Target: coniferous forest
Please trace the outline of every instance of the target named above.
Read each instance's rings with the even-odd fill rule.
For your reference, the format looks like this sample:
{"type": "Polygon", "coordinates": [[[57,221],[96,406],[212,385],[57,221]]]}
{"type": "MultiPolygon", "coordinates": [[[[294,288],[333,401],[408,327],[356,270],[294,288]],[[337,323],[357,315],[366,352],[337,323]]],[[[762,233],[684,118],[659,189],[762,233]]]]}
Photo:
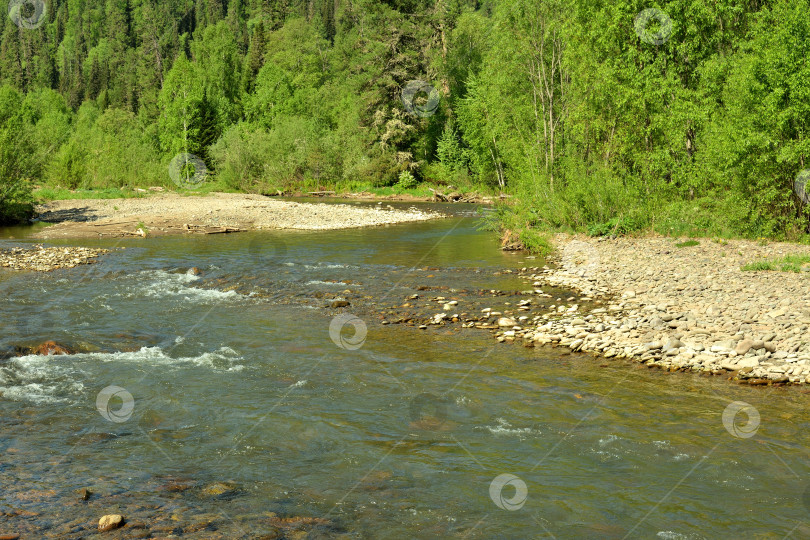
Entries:
{"type": "Polygon", "coordinates": [[[166,167],[180,152],[200,156],[220,189],[272,194],[278,191],[428,185],[511,195],[498,214],[503,227],[519,230],[569,228],[602,235],[648,229],[664,232],[801,238],[807,229],[805,181],[810,162],[810,6],[808,0],[676,0],[654,3],[630,0],[309,0],[11,0],[0,23],[0,211],[8,219],[25,218],[33,185],[83,189],[173,185],[166,167]]]}

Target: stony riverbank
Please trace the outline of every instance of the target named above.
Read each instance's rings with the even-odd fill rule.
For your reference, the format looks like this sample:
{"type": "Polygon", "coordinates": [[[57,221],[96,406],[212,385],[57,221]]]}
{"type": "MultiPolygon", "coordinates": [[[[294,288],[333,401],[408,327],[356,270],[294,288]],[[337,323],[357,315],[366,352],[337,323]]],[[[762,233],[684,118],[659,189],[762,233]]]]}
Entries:
{"type": "Polygon", "coordinates": [[[110,250],[79,247],[45,247],[41,245],[37,245],[31,248],[15,247],[8,249],[0,249],[0,268],[28,271],[51,271],[61,268],[71,268],[81,265],[92,264],[98,256],[110,250]]]}
{"type": "Polygon", "coordinates": [[[222,233],[248,230],[279,229],[329,230],[383,225],[434,219],[444,216],[437,213],[412,208],[398,209],[380,203],[374,208],[340,204],[301,203],[273,199],[257,195],[226,193],[213,193],[203,196],[183,196],[171,193],[160,193],[138,198],[70,200],[52,201],[37,207],[38,217],[41,221],[55,224],[34,235],[40,238],[55,238],[152,236],[195,233],[222,233]]]}
{"type": "Polygon", "coordinates": [[[810,277],[807,273],[742,271],[741,266],[759,259],[810,253],[809,247],[783,243],[764,244],[743,240],[722,241],[700,240],[699,245],[676,247],[676,240],[669,238],[622,238],[610,240],[559,236],[554,240],[561,254],[558,268],[524,268],[520,274],[536,288],[550,285],[574,289],[604,305],[584,312],[570,303],[554,306],[551,312],[535,318],[531,323],[498,332],[498,339],[523,339],[539,345],[554,344],[608,358],[624,358],[671,371],[687,371],[725,374],[750,384],[810,383],[810,277]]]}

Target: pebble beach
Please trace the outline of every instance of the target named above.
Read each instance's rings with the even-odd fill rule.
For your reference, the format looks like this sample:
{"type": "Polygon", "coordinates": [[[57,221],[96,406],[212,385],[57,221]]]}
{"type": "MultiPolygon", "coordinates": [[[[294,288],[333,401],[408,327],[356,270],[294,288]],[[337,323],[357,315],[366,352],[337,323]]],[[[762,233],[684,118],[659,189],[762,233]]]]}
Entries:
{"type": "Polygon", "coordinates": [[[753,261],[810,252],[807,246],[783,243],[763,243],[742,240],[714,241],[702,238],[696,246],[676,247],[677,240],[661,237],[597,239],[559,235],[554,239],[560,255],[557,267],[525,267],[520,274],[540,294],[544,285],[571,288],[584,295],[577,301],[594,302],[597,307],[582,310],[579,304],[562,304],[517,330],[505,328],[511,321],[502,321],[498,339],[521,338],[538,345],[552,344],[607,358],[622,358],[671,371],[689,371],[724,375],[747,384],[810,383],[810,277],[805,272],[743,271],[740,267],[753,261]]]}

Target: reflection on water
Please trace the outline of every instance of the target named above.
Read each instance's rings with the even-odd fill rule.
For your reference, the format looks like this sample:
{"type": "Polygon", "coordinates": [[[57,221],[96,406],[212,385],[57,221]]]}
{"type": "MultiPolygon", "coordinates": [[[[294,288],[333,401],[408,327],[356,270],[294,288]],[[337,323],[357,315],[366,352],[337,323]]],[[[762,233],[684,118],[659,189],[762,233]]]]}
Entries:
{"type": "MultiPolygon", "coordinates": [[[[126,247],[98,265],[41,275],[8,275],[0,284],[3,295],[1,346],[28,345],[51,339],[71,344],[83,352],[63,357],[15,357],[0,364],[1,450],[0,531],[68,538],[86,536],[103,513],[122,513],[130,520],[129,533],[204,538],[305,537],[652,538],[786,537],[810,535],[802,496],[807,486],[807,395],[795,388],[766,389],[734,386],[725,381],[682,374],[670,375],[583,356],[497,343],[487,334],[445,326],[424,330],[381,323],[375,304],[403,302],[418,286],[519,290],[523,284],[493,271],[519,264],[521,256],[499,252],[494,237],[477,231],[471,218],[456,217],[438,222],[335,232],[281,232],[82,243],[126,247]],[[753,438],[734,437],[722,424],[723,409],[732,401],[746,401],[760,412],[760,424],[753,438]],[[98,410],[98,394],[112,385],[126,390],[135,404],[125,421],[110,421],[98,410]],[[330,323],[339,312],[360,317],[366,332],[349,348],[330,337],[330,323]],[[332,294],[351,300],[349,308],[324,308],[332,294]],[[76,493],[83,487],[93,493],[85,500],[76,493]]],[[[106,392],[102,411],[122,411],[126,394],[106,392]]],[[[420,291],[425,299],[447,293],[420,291]]]]}

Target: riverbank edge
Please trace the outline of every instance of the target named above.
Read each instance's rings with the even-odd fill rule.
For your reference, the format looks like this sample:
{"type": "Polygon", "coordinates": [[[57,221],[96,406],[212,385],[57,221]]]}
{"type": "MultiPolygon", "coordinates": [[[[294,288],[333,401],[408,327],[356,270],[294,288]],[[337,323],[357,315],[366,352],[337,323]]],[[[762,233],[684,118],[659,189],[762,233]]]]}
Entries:
{"type": "MultiPolygon", "coordinates": [[[[556,250],[549,260],[559,266],[523,267],[518,274],[532,285],[535,294],[544,294],[540,286],[550,286],[570,289],[581,295],[578,302],[597,305],[590,310],[581,310],[578,303],[564,303],[527,326],[506,327],[494,333],[494,337],[501,342],[522,341],[525,346],[561,346],[602,359],[624,360],[671,372],[688,372],[723,376],[740,384],[761,385],[810,384],[810,348],[805,342],[795,346],[792,332],[763,331],[757,340],[752,334],[757,321],[747,319],[736,321],[741,329],[734,336],[718,335],[703,331],[691,332],[700,314],[682,310],[678,302],[664,304],[648,301],[634,291],[617,286],[615,268],[601,262],[596,245],[608,246],[622,240],[596,239],[558,234],[551,238],[556,250]],[[656,339],[649,339],[653,333],[656,339]]],[[[810,317],[805,315],[799,320],[804,330],[810,322],[810,317]]],[[[808,250],[807,246],[793,245],[798,250],[808,250]]],[[[713,316],[714,306],[709,306],[706,311],[713,316]]],[[[675,239],[655,236],[658,241],[675,239]]],[[[770,312],[767,316],[779,317],[779,313],[770,312]]],[[[644,245],[645,238],[633,240],[644,245]]],[[[624,266],[635,261],[620,261],[624,266]]]]}
{"type": "Polygon", "coordinates": [[[311,230],[335,230],[431,220],[447,217],[440,212],[412,207],[406,209],[383,206],[380,200],[376,206],[362,207],[340,203],[318,204],[313,201],[297,202],[256,195],[218,192],[198,197],[169,192],[142,197],[113,199],[68,199],[51,201],[37,207],[38,219],[51,225],[34,234],[31,238],[112,238],[178,235],[194,233],[211,234],[280,229],[311,230]]]}
{"type": "MultiPolygon", "coordinates": [[[[398,193],[383,194],[365,190],[358,191],[348,190],[326,190],[314,192],[300,190],[288,191],[279,190],[274,193],[257,194],[272,199],[290,198],[318,200],[328,198],[364,201],[401,202],[445,202],[490,205],[507,200],[512,196],[502,193],[498,194],[491,192],[483,194],[476,190],[443,190],[428,188],[427,190],[419,189],[408,190],[398,193]],[[415,193],[429,191],[429,195],[420,195],[415,193]]],[[[242,195],[256,195],[256,193],[240,191],[175,191],[159,185],[146,188],[136,187],[126,190],[117,190],[115,194],[128,195],[117,197],[98,197],[106,190],[56,190],[60,193],[70,193],[70,197],[58,197],[40,196],[43,191],[33,192],[40,205],[56,201],[73,200],[107,200],[129,198],[140,198],[172,194],[188,197],[205,197],[212,194],[227,193],[242,195]]]]}

